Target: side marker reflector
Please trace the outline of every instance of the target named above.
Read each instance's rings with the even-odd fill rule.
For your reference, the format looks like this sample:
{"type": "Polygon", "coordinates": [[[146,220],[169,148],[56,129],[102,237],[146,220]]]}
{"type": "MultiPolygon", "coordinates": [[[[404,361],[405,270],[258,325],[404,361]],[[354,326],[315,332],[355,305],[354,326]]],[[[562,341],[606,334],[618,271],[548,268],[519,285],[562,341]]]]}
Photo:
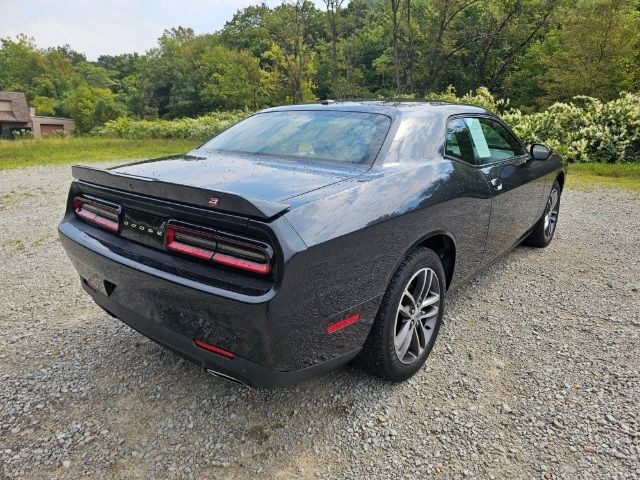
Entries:
{"type": "Polygon", "coordinates": [[[328,326],[326,330],[330,334],[351,324],[357,322],[360,318],[360,312],[350,316],[340,321],[335,323],[328,326]]]}
{"type": "Polygon", "coordinates": [[[199,347],[227,358],[232,359],[236,356],[234,353],[223,349],[219,347],[215,346],[199,340],[194,340],[195,345],[199,347]]]}

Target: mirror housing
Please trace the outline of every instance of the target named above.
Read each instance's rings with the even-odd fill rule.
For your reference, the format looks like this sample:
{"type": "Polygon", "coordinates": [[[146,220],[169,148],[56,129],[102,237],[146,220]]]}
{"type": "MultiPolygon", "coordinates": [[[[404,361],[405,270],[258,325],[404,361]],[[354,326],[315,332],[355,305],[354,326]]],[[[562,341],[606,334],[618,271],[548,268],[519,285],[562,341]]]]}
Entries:
{"type": "Polygon", "coordinates": [[[550,148],[543,144],[532,144],[530,150],[530,154],[533,159],[541,161],[545,161],[551,156],[551,152],[550,148]]]}

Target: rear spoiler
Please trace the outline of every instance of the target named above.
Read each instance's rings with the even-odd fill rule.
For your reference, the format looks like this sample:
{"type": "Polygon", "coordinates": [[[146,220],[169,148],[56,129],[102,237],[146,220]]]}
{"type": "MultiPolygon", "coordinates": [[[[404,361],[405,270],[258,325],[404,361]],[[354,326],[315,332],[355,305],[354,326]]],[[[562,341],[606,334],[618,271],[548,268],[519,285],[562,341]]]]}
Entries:
{"type": "Polygon", "coordinates": [[[72,176],[79,181],[161,199],[187,204],[227,213],[238,214],[265,220],[271,219],[287,210],[289,205],[280,203],[243,197],[233,194],[184,185],[165,182],[150,178],[131,175],[79,165],[73,165],[72,170],[72,176]]]}

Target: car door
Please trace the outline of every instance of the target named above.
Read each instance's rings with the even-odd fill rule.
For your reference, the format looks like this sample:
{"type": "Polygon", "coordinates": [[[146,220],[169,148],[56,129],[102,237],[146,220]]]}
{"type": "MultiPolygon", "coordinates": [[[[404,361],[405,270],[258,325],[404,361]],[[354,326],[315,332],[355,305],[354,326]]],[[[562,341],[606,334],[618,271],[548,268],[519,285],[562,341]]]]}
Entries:
{"type": "Polygon", "coordinates": [[[484,175],[475,164],[473,147],[467,126],[462,118],[453,118],[447,123],[444,156],[447,160],[451,160],[451,166],[453,170],[451,183],[457,191],[458,197],[455,202],[450,202],[448,207],[444,213],[450,225],[456,225],[457,241],[461,251],[465,252],[463,261],[456,268],[461,278],[465,278],[474,273],[484,265],[484,249],[490,220],[492,189],[484,175]]]}
{"type": "Polygon", "coordinates": [[[492,192],[490,224],[485,245],[485,260],[493,259],[514,245],[535,222],[539,216],[538,209],[540,196],[543,189],[542,174],[520,141],[512,134],[508,128],[495,118],[490,116],[465,116],[463,120],[468,130],[475,163],[491,186],[492,192]]]}

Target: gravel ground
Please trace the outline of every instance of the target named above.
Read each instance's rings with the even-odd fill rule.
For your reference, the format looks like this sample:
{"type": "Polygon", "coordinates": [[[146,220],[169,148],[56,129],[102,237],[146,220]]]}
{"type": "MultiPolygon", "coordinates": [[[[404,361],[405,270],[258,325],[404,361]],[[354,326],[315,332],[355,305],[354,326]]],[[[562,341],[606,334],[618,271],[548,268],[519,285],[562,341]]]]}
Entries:
{"type": "Polygon", "coordinates": [[[640,418],[640,200],[621,190],[565,191],[558,230],[553,244],[545,250],[520,247],[450,296],[443,329],[426,367],[407,384],[389,385],[349,366],[295,387],[275,391],[251,390],[215,378],[107,316],[90,302],[57,240],[56,226],[62,214],[70,171],[66,166],[0,171],[0,478],[76,478],[117,477],[174,478],[545,478],[640,478],[640,418]]]}

